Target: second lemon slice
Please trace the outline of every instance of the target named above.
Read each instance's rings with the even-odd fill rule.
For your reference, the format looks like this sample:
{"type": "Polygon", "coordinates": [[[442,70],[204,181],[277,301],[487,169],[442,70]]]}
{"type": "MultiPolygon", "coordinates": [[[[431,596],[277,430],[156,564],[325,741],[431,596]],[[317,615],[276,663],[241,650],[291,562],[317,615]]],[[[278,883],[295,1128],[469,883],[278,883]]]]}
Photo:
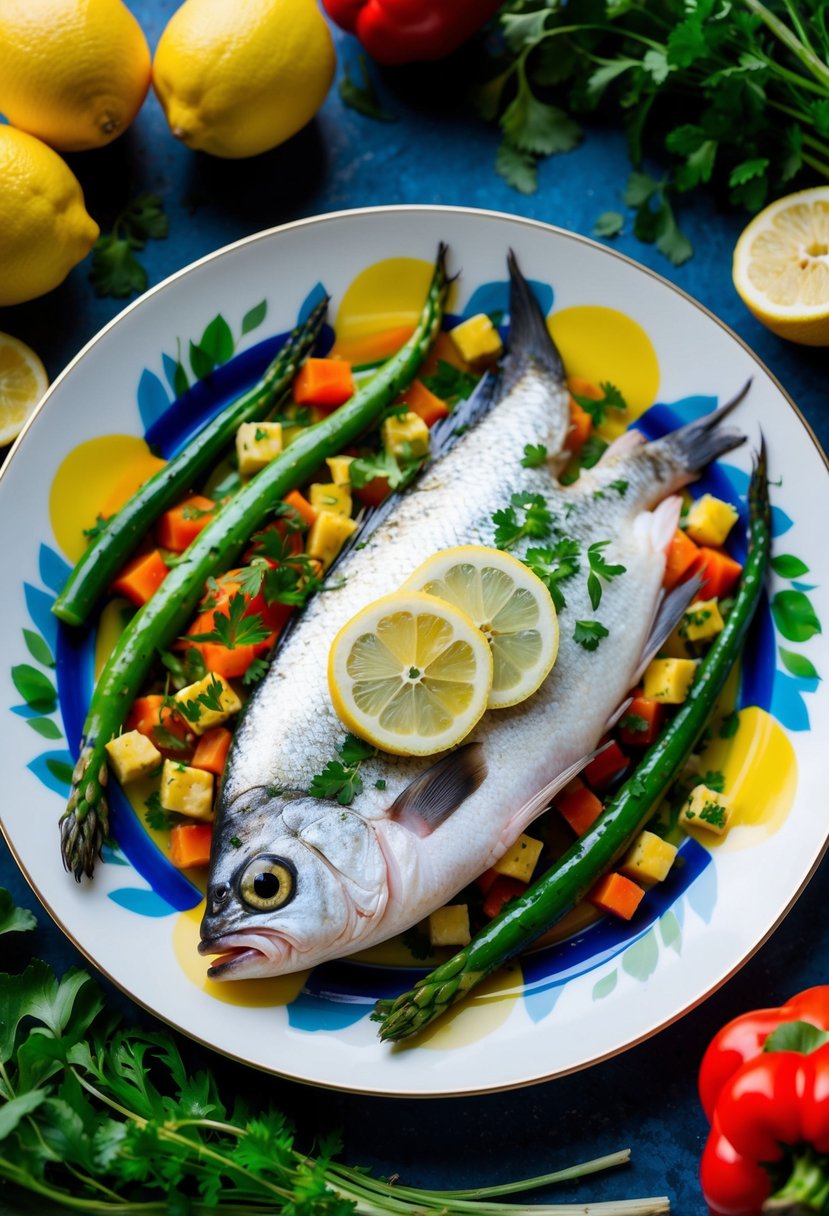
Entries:
{"type": "Polygon", "coordinates": [[[549,593],[542,581],[518,560],[499,550],[477,546],[461,546],[439,552],[424,562],[404,584],[406,590],[423,592],[454,605],[467,615],[487,638],[493,654],[493,679],[488,708],[504,708],[521,702],[537,690],[552,668],[558,653],[559,629],[556,610],[549,593]]]}
{"type": "Polygon", "coordinates": [[[328,679],[334,709],[347,728],[382,750],[403,755],[429,755],[455,745],[468,735],[487,708],[494,664],[486,638],[458,608],[423,594],[403,591],[379,599],[354,616],[336,635],[329,654],[328,679]]]}

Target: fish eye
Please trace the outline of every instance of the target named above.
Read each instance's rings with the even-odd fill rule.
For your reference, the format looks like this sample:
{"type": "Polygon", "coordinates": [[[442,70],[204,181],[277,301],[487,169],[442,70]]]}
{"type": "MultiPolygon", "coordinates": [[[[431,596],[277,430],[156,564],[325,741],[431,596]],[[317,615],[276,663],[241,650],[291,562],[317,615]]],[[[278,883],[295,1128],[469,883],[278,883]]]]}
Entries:
{"type": "Polygon", "coordinates": [[[239,889],[242,900],[250,907],[258,911],[273,911],[286,905],[294,895],[296,886],[296,873],[292,864],[287,860],[271,855],[261,855],[250,862],[242,872],[239,882],[239,889]]]}

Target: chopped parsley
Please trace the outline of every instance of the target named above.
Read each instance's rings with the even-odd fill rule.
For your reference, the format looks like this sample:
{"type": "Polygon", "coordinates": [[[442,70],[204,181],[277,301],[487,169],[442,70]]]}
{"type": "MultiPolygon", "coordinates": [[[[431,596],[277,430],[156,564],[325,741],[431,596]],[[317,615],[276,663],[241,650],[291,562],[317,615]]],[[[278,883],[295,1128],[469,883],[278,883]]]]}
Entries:
{"type": "Polygon", "coordinates": [[[632,733],[643,733],[647,731],[649,726],[648,722],[643,716],[633,713],[625,713],[618,722],[620,729],[628,731],[632,733]]]}
{"type": "Polygon", "coordinates": [[[248,601],[243,593],[237,593],[230,597],[227,608],[227,614],[216,612],[213,619],[214,628],[204,633],[187,635],[190,641],[213,643],[221,645],[231,650],[244,645],[255,645],[268,639],[271,631],[263,625],[261,614],[255,613],[247,615],[248,601]]]}
{"type": "Polygon", "coordinates": [[[349,466],[349,476],[352,487],[356,490],[377,478],[385,478],[391,490],[395,490],[412,478],[419,467],[423,464],[425,457],[403,457],[399,460],[384,450],[377,453],[356,457],[349,466]]]}
{"type": "Polygon", "coordinates": [[[308,791],[311,796],[323,799],[334,799],[342,806],[350,805],[363,789],[363,783],[359,771],[362,762],[376,755],[376,748],[350,733],[345,738],[339,750],[340,759],[329,761],[321,772],[313,777],[308,791]]]}
{"type": "Polygon", "coordinates": [[[182,519],[188,521],[195,521],[205,517],[211,515],[215,512],[214,504],[207,508],[199,508],[191,503],[186,505],[182,509],[182,519]]]}
{"type": "Polygon", "coordinates": [[[600,385],[603,395],[600,399],[574,394],[573,396],[578,405],[588,413],[596,426],[602,423],[605,419],[608,409],[612,409],[622,412],[627,411],[627,404],[620,390],[610,382],[602,382],[600,385]]]}
{"type": "Polygon", "coordinates": [[[478,377],[468,372],[461,370],[443,359],[438,359],[436,370],[432,375],[421,377],[421,381],[428,390],[449,405],[453,405],[459,400],[469,398],[478,384],[478,377]]]}
{"type": "Polygon", "coordinates": [[[521,465],[526,468],[537,468],[543,466],[548,457],[548,452],[547,447],[543,444],[527,444],[524,448],[524,455],[521,461],[521,465]]]}
{"type": "Polygon", "coordinates": [[[254,434],[254,441],[257,443],[264,441],[268,439],[268,431],[262,427],[256,427],[254,434]]]}
{"type": "Polygon", "coordinates": [[[247,668],[242,677],[242,682],[244,686],[248,687],[257,683],[264,677],[268,670],[270,665],[268,659],[259,657],[253,660],[247,668]]]}
{"type": "Polygon", "coordinates": [[[213,675],[208,686],[193,699],[177,699],[175,703],[176,709],[191,723],[197,723],[200,719],[204,709],[221,714],[224,710],[222,699],[224,692],[224,684],[217,676],[213,675]]]}
{"type": "Polygon", "coordinates": [[[168,830],[180,821],[180,816],[162,807],[159,791],[153,791],[145,801],[145,817],[147,825],[154,830],[161,831],[168,830]]]}
{"type": "Polygon", "coordinates": [[[610,540],[592,543],[587,550],[587,554],[590,571],[587,582],[588,593],[594,612],[598,607],[601,601],[603,589],[602,580],[608,582],[626,572],[626,566],[619,564],[609,565],[603,556],[603,550],[610,544],[610,540]]]}
{"type": "Polygon", "coordinates": [[[716,827],[721,828],[725,827],[726,817],[725,807],[715,801],[706,801],[701,809],[699,813],[699,819],[704,822],[716,827]]]}
{"type": "Polygon", "coordinates": [[[577,480],[582,469],[589,469],[596,465],[608,447],[607,442],[596,434],[591,434],[585,442],[577,456],[570,461],[566,470],[562,475],[560,479],[561,484],[565,486],[573,484],[577,480]]]}
{"type": "Polygon", "coordinates": [[[622,497],[624,497],[629,487],[628,481],[621,479],[617,479],[610,483],[609,484],[609,488],[617,492],[622,497]]]}
{"type": "Polygon", "coordinates": [[[595,651],[603,638],[607,637],[609,633],[608,629],[597,620],[577,620],[574,626],[573,639],[587,651],[595,651]]]}
{"type": "Polygon", "coordinates": [[[89,528],[83,529],[83,534],[87,539],[91,543],[95,541],[102,535],[106,528],[111,517],[106,517],[100,514],[98,514],[94,525],[89,528]]]}
{"type": "Polygon", "coordinates": [[[553,547],[528,549],[523,563],[539,577],[548,589],[557,611],[561,611],[567,604],[559,584],[577,574],[580,568],[579,560],[580,548],[578,541],[565,537],[556,543],[553,547]]]}
{"type": "Polygon", "coordinates": [[[495,541],[496,547],[503,550],[511,548],[523,538],[542,539],[550,535],[552,528],[552,514],[543,495],[520,492],[512,494],[509,507],[498,510],[492,515],[492,520],[495,525],[495,541]],[[519,518],[519,512],[523,513],[523,518],[519,518]]]}
{"type": "Polygon", "coordinates": [[[239,837],[234,835],[234,836],[230,838],[229,842],[232,847],[236,849],[240,848],[242,846],[242,842],[239,837]]]}
{"type": "Polygon", "coordinates": [[[170,681],[175,689],[181,689],[202,679],[206,674],[206,668],[202,655],[196,647],[190,647],[180,654],[168,651],[160,651],[159,656],[163,665],[170,674],[170,681]]]}

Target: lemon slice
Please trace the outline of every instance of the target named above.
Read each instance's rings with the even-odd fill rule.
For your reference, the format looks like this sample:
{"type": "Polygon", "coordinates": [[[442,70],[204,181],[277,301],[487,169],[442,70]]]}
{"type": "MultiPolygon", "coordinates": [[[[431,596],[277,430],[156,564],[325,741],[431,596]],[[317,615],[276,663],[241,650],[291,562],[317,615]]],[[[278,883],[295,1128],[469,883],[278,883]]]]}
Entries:
{"type": "Polygon", "coordinates": [[[537,690],[552,668],[558,654],[559,632],[557,614],[549,592],[541,580],[517,559],[499,550],[477,546],[461,546],[437,553],[422,564],[404,584],[406,590],[421,591],[450,603],[461,609],[483,633],[491,646],[493,657],[493,678],[488,708],[502,708],[518,704],[537,690]]]}
{"type": "Polygon", "coordinates": [[[779,336],[801,344],[818,346],[829,345],[829,186],[822,186],[788,195],[768,206],[751,221],[740,236],[734,251],[733,278],[735,288],[749,309],[760,322],[779,336]]]}
{"type": "Polygon", "coordinates": [[[352,618],[335,637],[329,656],[328,673],[329,687],[335,711],[347,728],[382,750],[402,755],[428,755],[456,745],[470,733],[487,707],[493,668],[492,656],[486,638],[458,608],[423,594],[403,590],[375,601],[352,618]]]}
{"type": "Polygon", "coordinates": [[[44,367],[37,355],[21,341],[5,333],[0,333],[0,446],[10,443],[20,432],[28,416],[38,403],[48,387],[48,380],[44,367]]]}

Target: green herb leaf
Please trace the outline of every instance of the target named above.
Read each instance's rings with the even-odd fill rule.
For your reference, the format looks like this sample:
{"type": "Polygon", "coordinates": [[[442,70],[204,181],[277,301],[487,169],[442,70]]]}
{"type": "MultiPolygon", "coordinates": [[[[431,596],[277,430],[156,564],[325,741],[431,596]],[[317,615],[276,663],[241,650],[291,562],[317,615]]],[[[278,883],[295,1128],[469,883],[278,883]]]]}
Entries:
{"type": "Polygon", "coordinates": [[[595,651],[603,638],[608,636],[609,630],[597,620],[577,620],[574,626],[573,639],[586,650],[595,651]]]}
{"type": "Polygon", "coordinates": [[[348,732],[340,748],[340,756],[344,764],[348,766],[353,766],[373,757],[377,754],[376,748],[364,740],[348,732]]]}
{"type": "MultiPolygon", "coordinates": [[[[36,918],[29,910],[15,907],[10,892],[0,887],[0,934],[29,931],[35,928],[37,924],[36,918]]],[[[3,1137],[0,1133],[0,1141],[3,1137]]]]}
{"type": "Polygon", "coordinates": [[[358,59],[358,73],[352,74],[352,66],[346,61],[343,66],[343,74],[339,83],[338,89],[341,100],[349,108],[362,115],[375,121],[388,123],[397,121],[397,116],[383,109],[370,76],[367,57],[362,53],[358,59]]]}
{"type": "Polygon", "coordinates": [[[270,665],[269,659],[264,658],[258,658],[253,660],[246,670],[242,677],[242,682],[245,687],[249,687],[254,685],[260,681],[266,675],[270,665]]]}
{"type": "Polygon", "coordinates": [[[523,538],[541,539],[549,535],[552,529],[552,514],[546,501],[542,495],[521,492],[512,494],[509,507],[495,512],[492,517],[495,528],[495,543],[498,548],[505,549],[511,548],[523,538]],[[523,518],[519,518],[519,513],[523,513],[523,518]]]}
{"type": "Polygon", "coordinates": [[[435,372],[431,375],[421,377],[421,381],[428,390],[449,405],[453,405],[459,400],[469,398],[479,382],[479,377],[469,372],[461,370],[445,360],[438,359],[435,372]]]}
{"type": "Polygon", "coordinates": [[[600,214],[595,221],[593,228],[593,235],[598,238],[612,238],[622,233],[624,226],[624,217],[621,213],[614,211],[608,211],[600,214]]]}
{"type": "Polygon", "coordinates": [[[618,725],[620,729],[628,731],[632,733],[643,733],[647,731],[649,725],[647,720],[640,715],[633,713],[626,713],[620,719],[618,725]]]}
{"type": "Polygon", "coordinates": [[[626,572],[626,566],[619,564],[608,564],[603,555],[604,549],[611,543],[609,539],[604,541],[596,542],[590,545],[587,551],[588,562],[590,569],[587,584],[588,592],[594,612],[598,607],[602,599],[603,585],[602,580],[608,582],[626,572]]]}
{"type": "Polygon", "coordinates": [[[215,610],[213,620],[214,626],[213,630],[199,634],[188,634],[186,639],[192,642],[208,642],[222,645],[231,650],[243,645],[255,645],[268,639],[271,631],[263,625],[262,616],[258,613],[246,614],[248,610],[248,602],[244,594],[236,593],[228,600],[227,613],[215,610]]]}
{"type": "Polygon", "coordinates": [[[609,382],[603,382],[599,385],[604,395],[598,399],[577,394],[573,394],[574,399],[592,418],[594,425],[600,425],[605,419],[608,409],[612,409],[622,412],[627,411],[627,404],[624,397],[619,389],[609,382]]]}
{"type": "Polygon", "coordinates": [[[523,563],[544,582],[548,589],[558,612],[566,607],[566,601],[559,585],[579,572],[580,547],[577,541],[569,538],[563,538],[554,547],[528,549],[523,563]]]}
{"type": "Polygon", "coordinates": [[[168,233],[168,223],[160,197],[145,193],[133,200],[117,217],[111,233],[100,236],[93,247],[90,279],[97,295],[124,298],[136,292],[144,292],[148,283],[147,273],[134,254],[144,248],[147,239],[164,239],[168,233]]]}
{"type": "Polygon", "coordinates": [[[356,769],[344,765],[338,761],[329,761],[321,772],[313,777],[308,792],[313,797],[328,799],[335,799],[342,805],[350,805],[363,788],[363,783],[356,769]]]}
{"type": "Polygon", "coordinates": [[[94,525],[87,529],[83,529],[83,535],[87,538],[90,543],[97,539],[105,530],[110,518],[102,515],[98,514],[94,525]]]}
{"type": "Polygon", "coordinates": [[[206,668],[202,654],[196,647],[189,647],[182,652],[160,651],[158,656],[165,668],[169,671],[172,685],[177,690],[199,681],[206,675],[206,668]]]}
{"type": "Polygon", "coordinates": [[[513,188],[526,195],[534,194],[538,187],[537,168],[536,161],[533,155],[518,148],[505,138],[499,146],[496,156],[495,167],[497,173],[513,188]]]}
{"type": "Polygon", "coordinates": [[[524,455],[521,461],[521,465],[526,468],[535,468],[543,466],[548,457],[548,452],[546,446],[542,444],[527,444],[524,448],[524,455]]]}

